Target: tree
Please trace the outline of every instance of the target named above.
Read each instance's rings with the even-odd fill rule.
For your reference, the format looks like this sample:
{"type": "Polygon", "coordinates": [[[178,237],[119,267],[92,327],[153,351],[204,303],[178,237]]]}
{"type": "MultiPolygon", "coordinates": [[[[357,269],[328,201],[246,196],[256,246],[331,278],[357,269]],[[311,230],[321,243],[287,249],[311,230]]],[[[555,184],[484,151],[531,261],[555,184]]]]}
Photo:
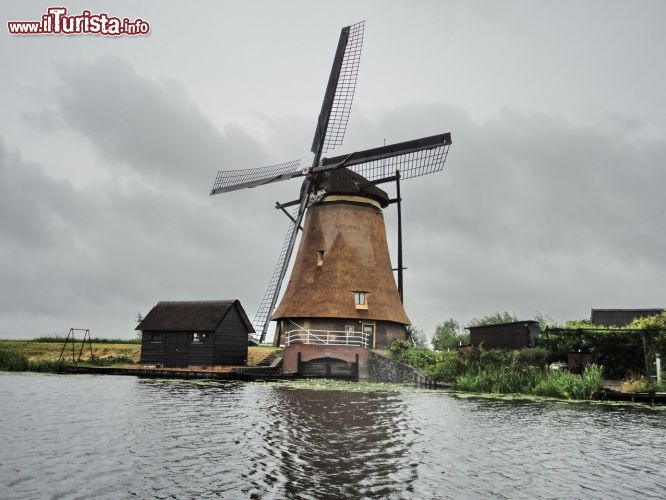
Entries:
{"type": "Polygon", "coordinates": [[[636,318],[629,324],[629,328],[648,329],[662,330],[666,330],[666,309],[660,313],[655,315],[644,317],[636,318]]]}
{"type": "Polygon", "coordinates": [[[569,320],[564,323],[564,328],[569,329],[605,329],[609,328],[602,325],[594,325],[590,319],[581,319],[577,320],[569,320]]]}
{"type": "Polygon", "coordinates": [[[412,347],[418,349],[427,349],[427,341],[425,335],[421,330],[414,327],[410,325],[411,326],[407,326],[406,331],[407,335],[406,336],[412,347]]]}
{"type": "Polygon", "coordinates": [[[474,318],[470,321],[469,326],[478,326],[498,324],[515,322],[519,321],[516,316],[505,311],[503,312],[496,312],[492,314],[484,316],[480,318],[474,318]]]}
{"type": "MultiPolygon", "coordinates": [[[[137,324],[142,322],[144,318],[144,317],[140,312],[138,313],[137,314],[135,320],[137,323],[137,324]]],[[[136,334],[136,335],[140,340],[142,337],[142,333],[141,331],[137,331],[136,334]]]]}
{"type": "Polygon", "coordinates": [[[467,334],[463,334],[459,323],[455,319],[451,318],[450,319],[437,325],[436,330],[433,336],[432,344],[434,349],[444,351],[444,350],[457,348],[461,343],[465,344],[469,342],[469,337],[467,334]]]}
{"type": "Polygon", "coordinates": [[[559,327],[558,323],[554,319],[548,315],[540,312],[537,312],[534,318],[535,322],[536,320],[542,332],[549,328],[555,328],[559,327]]]}

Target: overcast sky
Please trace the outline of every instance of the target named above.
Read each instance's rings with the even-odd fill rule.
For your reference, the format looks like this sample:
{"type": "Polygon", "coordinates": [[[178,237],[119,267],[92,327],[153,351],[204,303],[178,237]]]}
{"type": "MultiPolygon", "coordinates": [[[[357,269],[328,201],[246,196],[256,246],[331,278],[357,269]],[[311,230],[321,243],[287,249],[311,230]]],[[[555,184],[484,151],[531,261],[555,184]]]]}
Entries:
{"type": "MultiPolygon", "coordinates": [[[[152,29],[147,36],[46,35],[10,36],[6,22],[40,20],[51,2],[1,2],[0,83],[0,338],[22,338],[67,333],[70,327],[89,328],[96,337],[133,337],[137,312],[145,315],[158,300],[240,299],[251,319],[261,300],[287,227],[287,218],[272,206],[296,198],[300,184],[294,181],[212,197],[208,195],[217,170],[258,167],[300,158],[305,165],[312,160],[309,150],[340,29],[361,20],[367,21],[357,91],[344,145],[333,155],[450,131],[454,142],[443,172],[403,183],[405,307],[415,326],[431,334],[436,324],[452,317],[462,322],[500,310],[527,320],[539,312],[560,321],[589,317],[591,307],[666,307],[665,225],[666,89],[666,3],[659,1],[374,1],[281,1],[65,2],[70,13],[92,12],[147,21],[152,29]]],[[[393,252],[395,209],[385,211],[393,252]]]]}

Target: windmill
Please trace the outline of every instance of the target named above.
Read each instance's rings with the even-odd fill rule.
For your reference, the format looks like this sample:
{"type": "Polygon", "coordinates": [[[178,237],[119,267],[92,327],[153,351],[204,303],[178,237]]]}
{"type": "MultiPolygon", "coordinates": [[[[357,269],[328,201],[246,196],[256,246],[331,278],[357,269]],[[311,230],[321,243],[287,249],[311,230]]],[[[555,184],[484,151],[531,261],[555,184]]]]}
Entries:
{"type": "Polygon", "coordinates": [[[299,160],[253,169],[218,172],[210,195],[260,186],[299,177],[303,179],[298,199],[277,205],[291,220],[274,272],[253,323],[263,343],[271,320],[280,320],[275,344],[285,340],[285,322],[290,325],[295,338],[300,342],[338,345],[342,337],[348,346],[355,342],[364,347],[376,346],[376,327],[382,330],[384,343],[393,338],[403,336],[409,321],[402,307],[402,266],[400,199],[400,181],[442,171],[451,141],[450,132],[323,159],[323,154],[342,144],[355,91],[364,33],[364,22],[342,28],[311,147],[314,157],[311,164],[302,168],[299,160]],[[397,289],[387,247],[385,230],[381,210],[393,202],[398,204],[398,284],[397,289]],[[292,255],[299,230],[303,231],[290,282],[279,308],[275,307],[292,255]],[[397,196],[393,200],[377,185],[396,181],[397,196]]]}

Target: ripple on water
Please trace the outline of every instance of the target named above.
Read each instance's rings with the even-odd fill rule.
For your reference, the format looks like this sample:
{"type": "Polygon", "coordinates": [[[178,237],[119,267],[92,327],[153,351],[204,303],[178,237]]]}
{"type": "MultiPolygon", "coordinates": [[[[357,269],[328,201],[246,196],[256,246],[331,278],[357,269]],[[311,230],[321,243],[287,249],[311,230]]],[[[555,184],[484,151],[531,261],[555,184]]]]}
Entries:
{"type": "Polygon", "coordinates": [[[458,398],[446,393],[401,389],[384,385],[312,382],[301,384],[259,384],[143,380],[127,377],[59,376],[27,374],[0,374],[2,446],[0,450],[0,498],[334,498],[661,498],[666,477],[666,414],[627,407],[479,398],[458,398]]]}

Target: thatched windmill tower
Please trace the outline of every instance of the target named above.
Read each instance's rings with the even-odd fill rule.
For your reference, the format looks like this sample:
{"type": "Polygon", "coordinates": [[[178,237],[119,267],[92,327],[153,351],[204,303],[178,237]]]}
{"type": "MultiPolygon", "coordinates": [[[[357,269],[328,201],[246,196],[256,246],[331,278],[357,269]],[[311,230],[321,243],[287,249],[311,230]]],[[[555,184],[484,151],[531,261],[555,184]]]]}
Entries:
{"type": "Polygon", "coordinates": [[[451,141],[450,132],[330,158],[322,158],[322,153],[341,145],[351,108],[360,58],[364,26],[363,22],[342,29],[311,150],[315,154],[311,167],[301,168],[299,160],[256,169],[218,172],[211,194],[218,194],[304,176],[298,200],[275,205],[287,214],[291,222],[273,275],[253,323],[263,343],[271,319],[278,322],[274,343],[286,345],[284,371],[334,376],[339,367],[343,374],[362,372],[371,347],[387,347],[392,339],[405,337],[405,326],[410,323],[402,305],[402,253],[401,249],[400,180],[442,171],[451,141]],[[398,208],[398,285],[394,279],[388,249],[382,209],[395,202],[398,208]],[[303,233],[288,286],[279,307],[275,308],[300,228],[303,233]],[[377,185],[396,181],[397,197],[392,199],[377,185]],[[295,207],[290,214],[287,207],[295,207]]]}
{"type": "Polygon", "coordinates": [[[373,185],[360,186],[368,182],[365,178],[345,168],[331,172],[319,185],[324,194],[319,202],[310,206],[306,213],[300,243],[287,289],[272,319],[278,321],[275,344],[312,341],[318,338],[370,347],[386,348],[393,339],[405,337],[405,328],[410,322],[404,310],[394,277],[388,247],[382,209],[388,206],[390,200],[386,192],[373,185]]]}

